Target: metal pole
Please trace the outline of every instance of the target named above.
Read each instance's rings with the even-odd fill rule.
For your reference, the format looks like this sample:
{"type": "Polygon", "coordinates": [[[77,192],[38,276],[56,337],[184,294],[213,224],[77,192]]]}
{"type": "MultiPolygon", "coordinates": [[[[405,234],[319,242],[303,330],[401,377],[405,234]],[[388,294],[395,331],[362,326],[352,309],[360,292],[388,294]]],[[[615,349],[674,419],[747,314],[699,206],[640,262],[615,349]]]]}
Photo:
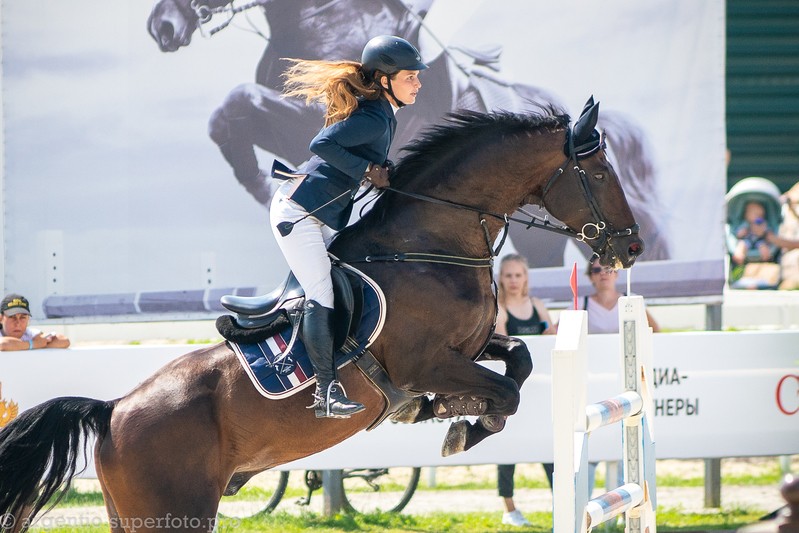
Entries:
{"type": "Polygon", "coordinates": [[[323,511],[326,516],[333,516],[341,513],[343,506],[343,497],[342,484],[343,474],[342,470],[326,470],[322,472],[323,500],[323,511]]]}
{"type": "MultiPolygon", "coordinates": [[[[721,458],[705,458],[704,463],[704,505],[708,508],[721,508],[721,458]]],[[[711,304],[706,306],[706,330],[711,331],[720,331],[722,327],[722,308],[721,304],[711,304]]]]}

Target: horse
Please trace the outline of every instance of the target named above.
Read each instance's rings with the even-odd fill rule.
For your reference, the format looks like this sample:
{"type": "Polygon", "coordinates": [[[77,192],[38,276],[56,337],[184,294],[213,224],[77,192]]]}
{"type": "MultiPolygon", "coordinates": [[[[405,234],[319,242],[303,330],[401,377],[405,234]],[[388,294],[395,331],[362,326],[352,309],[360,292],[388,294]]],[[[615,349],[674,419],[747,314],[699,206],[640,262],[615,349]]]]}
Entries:
{"type": "MultiPolygon", "coordinates": [[[[281,97],[284,58],[323,59],[358,59],[364,44],[376,34],[395,34],[418,46],[420,31],[432,32],[424,24],[424,18],[434,0],[257,0],[238,8],[231,7],[231,0],[158,0],[147,19],[148,31],[163,52],[172,52],[189,45],[194,31],[212,34],[233,18],[235,10],[260,9],[269,24],[271,34],[256,69],[254,82],[242,83],[233,88],[209,119],[209,134],[233,170],[234,176],[256,201],[268,208],[278,183],[260,168],[255,148],[263,149],[296,166],[311,156],[307,146],[321,125],[322,107],[308,106],[296,99],[281,97]],[[229,18],[222,25],[206,30],[215,12],[225,12],[229,18]]],[[[535,86],[504,80],[499,73],[499,53],[497,49],[467,50],[457,47],[443,47],[443,52],[433,59],[423,77],[423,95],[411,109],[398,113],[395,147],[401,147],[412,141],[420,131],[453,110],[535,112],[551,105],[561,107],[556,96],[535,86]]],[[[646,260],[668,260],[670,253],[662,210],[657,201],[658,196],[651,153],[644,131],[629,118],[616,113],[602,112],[600,127],[607,130],[611,148],[620,164],[617,170],[625,189],[632,193],[628,198],[635,217],[641,223],[641,236],[647,243],[646,260]]],[[[516,250],[525,255],[532,267],[562,266],[567,239],[552,233],[526,231],[515,226],[509,237],[516,250]]],[[[399,155],[395,148],[390,157],[399,155]]]]}
{"type": "MultiPolygon", "coordinates": [[[[532,371],[532,358],[522,341],[493,333],[497,309],[491,266],[496,250],[491,247],[520,204],[539,203],[565,224],[551,229],[572,235],[589,245],[604,265],[629,268],[644,250],[635,221],[596,127],[598,104],[592,104],[570,128],[570,117],[553,109],[539,114],[461,112],[424,133],[398,163],[390,187],[360,221],[342,230],[330,246],[331,254],[358,267],[382,288],[387,306],[383,330],[369,349],[395,386],[418,397],[397,413],[405,423],[457,415],[434,412],[436,399],[474,398],[483,406],[476,421],[458,420],[450,426],[441,450],[444,456],[466,451],[503,427],[505,418],[517,411],[521,387],[532,371]],[[504,376],[477,363],[484,358],[505,361],[504,376]],[[429,259],[402,261],[395,258],[415,255],[429,259]]],[[[373,424],[382,414],[386,402],[356,365],[343,366],[338,374],[350,397],[366,405],[366,410],[347,419],[317,419],[309,408],[312,393],[308,387],[280,400],[269,400],[258,394],[226,341],[176,358],[123,397],[109,401],[74,397],[53,399],[27,410],[0,431],[0,513],[18,529],[70,484],[84,439],[96,435],[95,466],[113,531],[155,531],[172,517],[187,517],[178,529],[205,532],[213,527],[221,496],[234,493],[256,473],[325,450],[373,424]]]]}

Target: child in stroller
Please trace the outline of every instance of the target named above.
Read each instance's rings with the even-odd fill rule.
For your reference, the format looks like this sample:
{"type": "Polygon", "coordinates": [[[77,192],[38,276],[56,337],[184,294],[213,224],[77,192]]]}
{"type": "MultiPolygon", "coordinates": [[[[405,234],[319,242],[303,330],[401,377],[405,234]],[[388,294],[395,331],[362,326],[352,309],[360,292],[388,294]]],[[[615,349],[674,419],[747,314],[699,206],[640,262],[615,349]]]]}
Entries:
{"type": "Polygon", "coordinates": [[[744,220],[739,226],[735,234],[738,240],[736,247],[732,255],[733,264],[737,265],[744,264],[747,260],[756,259],[760,261],[773,261],[778,251],[778,247],[768,242],[768,235],[770,230],[765,218],[766,208],[759,200],[749,200],[744,207],[744,220]]]}
{"type": "Polygon", "coordinates": [[[741,180],[735,184],[726,195],[727,207],[727,239],[728,249],[731,259],[730,287],[745,289],[776,289],[780,282],[779,247],[774,244],[771,236],[777,234],[781,220],[780,192],[774,183],[764,178],[752,177],[741,180]]]}

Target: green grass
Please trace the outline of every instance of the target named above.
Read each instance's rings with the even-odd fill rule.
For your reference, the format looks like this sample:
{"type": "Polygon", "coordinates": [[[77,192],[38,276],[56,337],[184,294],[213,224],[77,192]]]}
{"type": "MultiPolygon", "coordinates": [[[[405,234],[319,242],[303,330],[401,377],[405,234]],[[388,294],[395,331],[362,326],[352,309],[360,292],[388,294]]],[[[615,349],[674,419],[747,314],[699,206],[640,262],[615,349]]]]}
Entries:
{"type": "MultiPolygon", "coordinates": [[[[778,486],[782,477],[779,466],[776,462],[773,466],[755,475],[727,474],[722,475],[722,486],[765,486],[774,487],[778,486]]],[[[496,490],[496,481],[492,479],[480,479],[459,483],[439,482],[434,488],[421,481],[416,491],[422,493],[427,491],[468,490],[496,490]]],[[[103,505],[102,494],[98,492],[77,492],[73,487],[58,505],[67,507],[103,505]]],[[[657,487],[701,487],[705,485],[703,476],[681,477],[670,475],[657,475],[657,487]]],[[[251,501],[267,499],[272,493],[261,488],[244,486],[235,497],[226,497],[226,501],[251,501]]],[[[517,474],[515,480],[515,488],[520,489],[549,489],[546,479],[528,477],[517,474]]],[[[303,485],[289,484],[283,497],[288,502],[307,496],[307,490],[303,485]]],[[[600,469],[597,473],[595,487],[602,489],[605,485],[604,476],[600,469]]],[[[317,491],[313,494],[318,497],[322,493],[317,491]]]]}
{"type": "MultiPolygon", "coordinates": [[[[232,519],[222,519],[219,525],[218,532],[232,532],[295,533],[310,530],[320,533],[331,532],[380,532],[397,533],[402,532],[425,533],[478,533],[524,531],[543,533],[550,533],[552,527],[551,514],[542,512],[525,514],[533,525],[523,528],[519,528],[501,525],[501,512],[463,513],[438,513],[414,516],[401,514],[378,513],[354,516],[344,514],[328,517],[307,512],[299,515],[281,512],[254,519],[240,520],[232,519]]],[[[710,511],[706,513],[686,513],[678,509],[658,510],[657,526],[660,531],[732,530],[753,523],[764,513],[760,511],[746,510],[710,511]]],[[[59,527],[46,529],[33,527],[31,531],[58,533],[76,532],[87,533],[107,531],[107,526],[89,526],[80,528],[70,527],[59,527]]],[[[624,525],[613,523],[598,530],[610,533],[621,533],[624,525]]]]}

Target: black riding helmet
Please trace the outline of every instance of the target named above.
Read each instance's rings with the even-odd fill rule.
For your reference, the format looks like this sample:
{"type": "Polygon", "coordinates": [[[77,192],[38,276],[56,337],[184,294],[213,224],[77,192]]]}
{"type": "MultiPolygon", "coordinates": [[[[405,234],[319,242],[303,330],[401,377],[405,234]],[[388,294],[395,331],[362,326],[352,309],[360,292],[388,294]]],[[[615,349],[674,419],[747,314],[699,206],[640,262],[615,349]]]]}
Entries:
{"type": "Polygon", "coordinates": [[[373,80],[376,70],[389,76],[387,92],[395,99],[401,108],[404,104],[398,100],[394,96],[391,84],[390,76],[402,70],[423,70],[429,68],[422,61],[418,50],[406,40],[396,36],[382,35],[371,39],[363,49],[361,60],[365,74],[373,80]]]}

